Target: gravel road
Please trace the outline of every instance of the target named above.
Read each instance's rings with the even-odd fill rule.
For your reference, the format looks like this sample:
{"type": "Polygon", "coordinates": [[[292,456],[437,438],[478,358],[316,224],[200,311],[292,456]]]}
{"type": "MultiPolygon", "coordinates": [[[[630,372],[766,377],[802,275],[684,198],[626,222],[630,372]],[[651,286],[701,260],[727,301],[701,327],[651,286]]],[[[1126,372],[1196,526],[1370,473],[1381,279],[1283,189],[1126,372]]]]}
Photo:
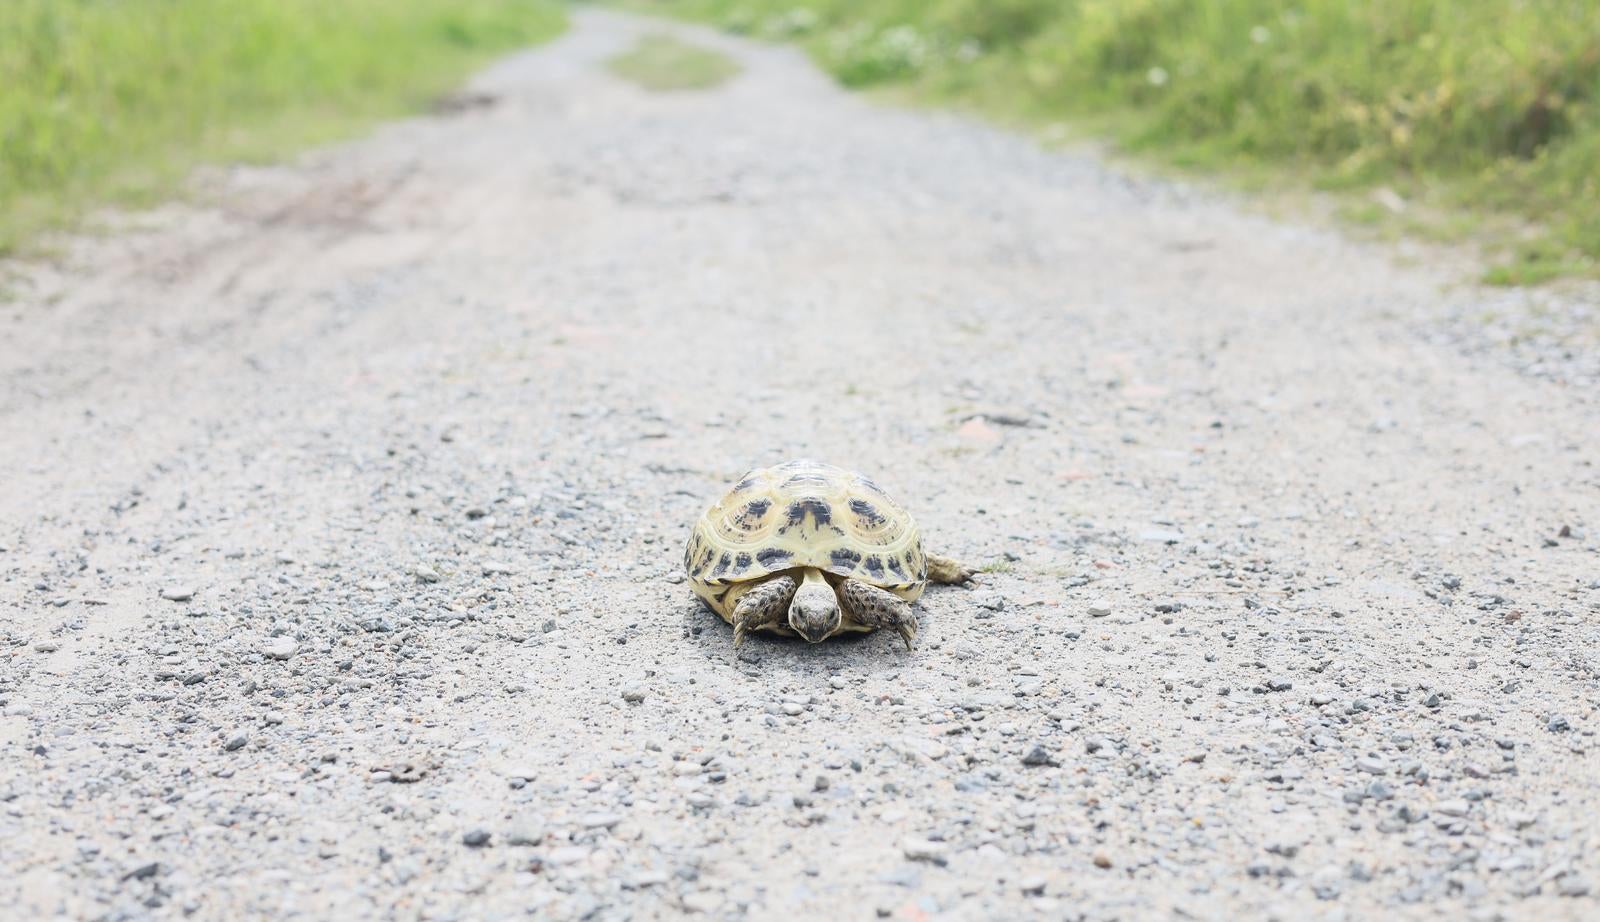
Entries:
{"type": "Polygon", "coordinates": [[[744,75],[715,91],[653,95],[610,76],[602,64],[653,25],[582,10],[566,38],[488,70],[472,87],[493,101],[405,122],[285,166],[202,176],[195,196],[28,268],[0,319],[0,914],[18,918],[808,918],[1595,919],[1600,911],[1600,412],[1592,387],[1526,373],[1436,327],[1478,303],[1446,267],[1404,264],[1385,249],[1254,215],[1216,195],[1119,172],[953,115],[886,109],[835,88],[796,52],[683,30],[740,58],[744,75]],[[803,455],[867,471],[919,517],[931,546],[989,569],[978,588],[931,590],[914,652],[884,634],[814,645],[756,636],[735,659],[728,627],[692,600],[679,561],[692,519],[745,469],[803,455]]]}

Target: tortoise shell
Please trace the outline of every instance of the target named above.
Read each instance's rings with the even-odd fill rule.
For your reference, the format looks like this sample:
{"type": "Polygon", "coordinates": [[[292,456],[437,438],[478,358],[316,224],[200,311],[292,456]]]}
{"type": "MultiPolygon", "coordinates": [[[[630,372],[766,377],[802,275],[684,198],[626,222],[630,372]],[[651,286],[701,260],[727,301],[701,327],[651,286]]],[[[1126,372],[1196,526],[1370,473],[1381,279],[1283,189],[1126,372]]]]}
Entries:
{"type": "Polygon", "coordinates": [[[685,551],[685,565],[690,586],[715,611],[727,618],[737,594],[733,588],[779,573],[809,567],[883,588],[913,602],[923,592],[927,577],[920,531],[909,513],[866,476],[815,461],[799,460],[748,472],[697,521],[685,551]]]}

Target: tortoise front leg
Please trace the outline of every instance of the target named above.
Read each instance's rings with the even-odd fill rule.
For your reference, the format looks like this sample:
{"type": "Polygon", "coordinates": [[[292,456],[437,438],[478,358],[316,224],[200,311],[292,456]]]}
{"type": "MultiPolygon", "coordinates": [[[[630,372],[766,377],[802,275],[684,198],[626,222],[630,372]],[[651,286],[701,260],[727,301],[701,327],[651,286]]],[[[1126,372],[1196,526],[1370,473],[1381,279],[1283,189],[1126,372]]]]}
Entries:
{"type": "Polygon", "coordinates": [[[973,578],[975,571],[965,566],[955,559],[933,554],[925,554],[927,578],[934,583],[947,584],[959,584],[967,582],[973,578]]]}
{"type": "Polygon", "coordinates": [[[845,579],[839,588],[839,595],[848,614],[858,622],[873,628],[891,628],[899,634],[909,651],[917,634],[917,620],[909,603],[888,591],[854,579],[845,579]]]}
{"type": "Polygon", "coordinates": [[[785,575],[760,583],[740,596],[733,610],[734,646],[737,651],[749,632],[780,622],[786,615],[790,601],[798,586],[792,577],[785,575]]]}

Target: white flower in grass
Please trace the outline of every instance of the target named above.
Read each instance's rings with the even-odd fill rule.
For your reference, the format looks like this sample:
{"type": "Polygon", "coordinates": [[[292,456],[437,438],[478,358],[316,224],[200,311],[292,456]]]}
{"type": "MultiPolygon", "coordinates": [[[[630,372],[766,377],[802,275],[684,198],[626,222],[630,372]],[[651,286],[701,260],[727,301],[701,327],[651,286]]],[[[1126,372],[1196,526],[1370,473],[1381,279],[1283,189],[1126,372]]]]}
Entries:
{"type": "Polygon", "coordinates": [[[1147,80],[1151,85],[1159,87],[1167,84],[1169,80],[1169,74],[1165,69],[1159,66],[1149,68],[1146,76],[1147,80]]]}
{"type": "Polygon", "coordinates": [[[1249,33],[1251,41],[1257,44],[1265,44],[1270,40],[1271,36],[1270,30],[1263,26],[1258,25],[1252,28],[1249,33]]]}

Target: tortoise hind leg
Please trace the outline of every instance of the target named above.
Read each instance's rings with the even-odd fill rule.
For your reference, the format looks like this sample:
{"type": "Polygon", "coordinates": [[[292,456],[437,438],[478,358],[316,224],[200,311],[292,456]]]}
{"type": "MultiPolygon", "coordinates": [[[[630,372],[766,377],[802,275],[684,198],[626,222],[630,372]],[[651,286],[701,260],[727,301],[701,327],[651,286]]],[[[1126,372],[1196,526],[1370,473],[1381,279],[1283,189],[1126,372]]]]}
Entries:
{"type": "Polygon", "coordinates": [[[749,632],[780,622],[786,614],[791,599],[797,588],[795,580],[789,576],[781,576],[761,583],[740,596],[735,606],[731,620],[734,628],[734,646],[737,651],[749,632]]]}
{"type": "Polygon", "coordinates": [[[899,634],[909,651],[917,634],[917,620],[910,604],[903,599],[885,590],[854,579],[845,579],[840,586],[839,595],[847,612],[855,621],[875,629],[892,628],[899,634]]]}
{"type": "Polygon", "coordinates": [[[952,558],[934,554],[925,554],[927,577],[931,582],[943,584],[959,584],[970,581],[976,572],[952,558]]]}

